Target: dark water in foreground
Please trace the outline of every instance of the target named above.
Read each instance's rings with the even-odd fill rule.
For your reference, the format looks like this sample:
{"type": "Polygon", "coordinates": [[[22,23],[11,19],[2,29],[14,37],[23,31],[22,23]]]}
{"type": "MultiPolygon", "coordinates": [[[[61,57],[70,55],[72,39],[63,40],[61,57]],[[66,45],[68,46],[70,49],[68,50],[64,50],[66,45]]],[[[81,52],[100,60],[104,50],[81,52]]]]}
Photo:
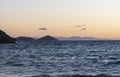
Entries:
{"type": "Polygon", "coordinates": [[[79,42],[62,42],[59,44],[46,45],[38,43],[26,43],[8,44],[0,44],[0,77],[120,77],[120,41],[81,41],[79,42]]]}

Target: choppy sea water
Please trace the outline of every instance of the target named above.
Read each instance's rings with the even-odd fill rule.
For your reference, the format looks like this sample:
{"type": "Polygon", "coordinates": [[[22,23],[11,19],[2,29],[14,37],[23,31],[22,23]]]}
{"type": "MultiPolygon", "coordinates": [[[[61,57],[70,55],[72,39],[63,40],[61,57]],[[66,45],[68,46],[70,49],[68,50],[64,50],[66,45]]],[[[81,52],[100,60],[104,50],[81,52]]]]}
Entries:
{"type": "Polygon", "coordinates": [[[72,41],[64,42],[64,41],[58,44],[41,44],[36,42],[32,43],[25,43],[7,44],[0,44],[0,77],[120,77],[120,41],[82,41],[70,42],[72,41]]]}

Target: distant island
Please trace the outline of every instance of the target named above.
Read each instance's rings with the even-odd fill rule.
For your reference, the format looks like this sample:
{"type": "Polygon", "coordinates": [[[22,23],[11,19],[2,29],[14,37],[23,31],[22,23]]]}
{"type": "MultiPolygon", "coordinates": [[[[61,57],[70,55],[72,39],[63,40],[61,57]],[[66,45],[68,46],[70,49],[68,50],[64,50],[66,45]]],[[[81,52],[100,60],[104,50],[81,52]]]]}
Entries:
{"type": "Polygon", "coordinates": [[[87,40],[108,40],[106,39],[99,38],[91,37],[83,37],[77,36],[74,36],[70,37],[55,37],[56,39],[63,40],[74,41],[87,40]]]}
{"type": "Polygon", "coordinates": [[[37,39],[40,41],[59,41],[59,40],[49,35],[45,36],[41,38],[37,39]]]}
{"type": "Polygon", "coordinates": [[[21,36],[16,38],[17,41],[42,41],[40,42],[46,41],[50,41],[48,42],[52,41],[50,42],[55,41],[59,41],[59,40],[49,35],[45,36],[42,37],[37,39],[30,37],[21,36]]]}
{"type": "Polygon", "coordinates": [[[77,36],[67,37],[58,37],[47,35],[48,36],[44,36],[39,38],[27,37],[23,36],[16,38],[16,40],[20,40],[18,41],[22,40],[26,41],[25,40],[27,41],[32,40],[44,41],[42,40],[47,41],[74,41],[87,40],[110,40],[108,39],[104,39],[91,37],[81,37],[77,36]]]}
{"type": "Polygon", "coordinates": [[[21,37],[17,37],[16,40],[18,42],[26,42],[35,41],[35,39],[31,37],[19,36],[21,37]]]}

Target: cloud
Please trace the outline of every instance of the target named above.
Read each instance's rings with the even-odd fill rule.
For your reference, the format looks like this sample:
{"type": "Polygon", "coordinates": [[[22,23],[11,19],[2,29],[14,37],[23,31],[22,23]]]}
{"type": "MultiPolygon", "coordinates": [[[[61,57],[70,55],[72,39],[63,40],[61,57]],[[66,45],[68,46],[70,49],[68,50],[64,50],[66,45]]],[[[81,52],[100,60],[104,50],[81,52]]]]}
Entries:
{"type": "Polygon", "coordinates": [[[85,27],[87,25],[75,25],[77,26],[72,26],[75,27],[85,27]]]}
{"type": "Polygon", "coordinates": [[[46,28],[38,28],[38,30],[49,30],[46,28]]]}
{"type": "Polygon", "coordinates": [[[87,30],[86,25],[77,25],[72,27],[75,27],[81,30],[82,31],[87,30]]]}
{"type": "Polygon", "coordinates": [[[87,28],[83,27],[85,28],[81,28],[82,32],[84,30],[87,30],[87,28]]]}

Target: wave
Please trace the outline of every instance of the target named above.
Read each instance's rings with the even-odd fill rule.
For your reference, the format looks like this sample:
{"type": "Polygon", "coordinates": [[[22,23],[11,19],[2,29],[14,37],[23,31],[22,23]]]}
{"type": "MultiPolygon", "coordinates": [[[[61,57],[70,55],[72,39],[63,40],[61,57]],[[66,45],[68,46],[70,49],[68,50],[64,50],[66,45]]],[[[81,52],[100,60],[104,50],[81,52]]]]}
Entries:
{"type": "Polygon", "coordinates": [[[119,65],[120,64],[120,60],[107,60],[109,61],[104,64],[105,66],[112,65],[119,65]]]}
{"type": "Polygon", "coordinates": [[[34,77],[120,77],[120,76],[113,76],[109,75],[102,74],[98,75],[94,75],[96,76],[90,75],[60,75],[56,76],[46,75],[41,75],[31,76],[34,77]]]}

